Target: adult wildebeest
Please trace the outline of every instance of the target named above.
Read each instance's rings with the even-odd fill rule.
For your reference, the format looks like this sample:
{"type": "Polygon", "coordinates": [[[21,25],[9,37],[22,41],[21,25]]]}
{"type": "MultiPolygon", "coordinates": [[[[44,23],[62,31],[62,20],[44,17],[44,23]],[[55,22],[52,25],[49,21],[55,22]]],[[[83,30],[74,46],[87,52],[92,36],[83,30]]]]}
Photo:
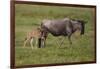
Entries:
{"type": "Polygon", "coordinates": [[[85,24],[83,20],[74,20],[67,18],[63,18],[65,19],[51,20],[46,20],[48,19],[43,20],[41,25],[42,33],[43,38],[44,37],[42,41],[41,39],[42,42],[40,43],[44,43],[40,46],[44,47],[45,41],[47,37],[47,34],[50,33],[54,36],[68,36],[68,38],[70,42],[70,44],[72,44],[71,37],[71,36],[75,31],[80,30],[80,33],[81,35],[84,34],[84,30],[85,24]]]}

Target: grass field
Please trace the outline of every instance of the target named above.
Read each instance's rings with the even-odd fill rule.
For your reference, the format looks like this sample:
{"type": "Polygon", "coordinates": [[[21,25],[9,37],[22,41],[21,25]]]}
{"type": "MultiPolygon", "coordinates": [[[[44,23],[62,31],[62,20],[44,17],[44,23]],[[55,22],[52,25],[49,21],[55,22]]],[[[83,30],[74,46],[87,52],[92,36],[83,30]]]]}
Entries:
{"type": "Polygon", "coordinates": [[[44,6],[34,5],[16,4],[15,7],[15,40],[15,62],[16,66],[24,65],[39,64],[44,64],[61,63],[69,63],[78,62],[93,61],[95,59],[94,39],[94,9],[92,8],[84,8],[68,7],[50,6],[44,6]],[[47,43],[45,48],[41,48],[33,49],[33,51],[28,43],[24,49],[23,46],[23,42],[25,38],[27,32],[31,31],[32,29],[40,26],[42,20],[45,19],[61,19],[63,18],[66,17],[74,19],[81,19],[86,21],[85,34],[82,36],[81,37],[77,31],[73,36],[72,34],[72,40],[73,44],[71,45],[70,46],[68,39],[65,39],[64,44],[59,48],[58,44],[55,42],[57,41],[61,42],[60,41],[57,37],[55,37],[50,34],[49,35],[47,39],[47,43]]]}

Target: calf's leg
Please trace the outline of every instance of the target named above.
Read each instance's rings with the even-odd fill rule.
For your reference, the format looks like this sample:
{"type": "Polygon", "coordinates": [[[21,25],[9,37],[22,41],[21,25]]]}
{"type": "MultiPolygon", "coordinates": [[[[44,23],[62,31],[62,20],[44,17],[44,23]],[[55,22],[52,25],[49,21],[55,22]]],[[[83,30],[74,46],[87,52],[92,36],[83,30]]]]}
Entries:
{"type": "Polygon", "coordinates": [[[33,48],[33,38],[31,38],[30,43],[32,50],[33,48]]]}

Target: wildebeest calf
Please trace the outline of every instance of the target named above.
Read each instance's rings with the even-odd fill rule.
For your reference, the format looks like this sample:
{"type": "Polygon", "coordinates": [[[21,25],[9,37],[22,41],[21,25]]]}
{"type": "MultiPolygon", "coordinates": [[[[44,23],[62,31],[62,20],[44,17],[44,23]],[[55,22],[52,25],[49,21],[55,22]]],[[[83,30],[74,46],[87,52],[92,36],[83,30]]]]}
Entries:
{"type": "Polygon", "coordinates": [[[34,29],[30,32],[28,32],[24,42],[24,47],[25,47],[27,42],[29,41],[32,49],[33,49],[33,41],[35,41],[35,45],[37,48],[38,44],[38,39],[41,38],[41,29],[39,28],[35,28],[37,29],[34,29]]]}

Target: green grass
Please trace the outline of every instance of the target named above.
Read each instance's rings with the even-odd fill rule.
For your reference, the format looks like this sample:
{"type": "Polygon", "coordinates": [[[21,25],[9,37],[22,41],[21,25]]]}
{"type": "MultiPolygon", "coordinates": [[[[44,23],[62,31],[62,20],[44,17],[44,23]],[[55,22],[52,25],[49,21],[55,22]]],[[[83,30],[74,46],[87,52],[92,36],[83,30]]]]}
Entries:
{"type": "Polygon", "coordinates": [[[15,9],[15,28],[15,62],[16,66],[24,65],[37,64],[43,64],[60,63],[69,63],[76,62],[93,61],[95,59],[94,52],[95,51],[94,48],[94,22],[93,18],[94,18],[93,12],[94,14],[94,9],[92,8],[86,8],[68,7],[50,6],[44,6],[34,5],[16,4],[15,9]],[[28,43],[24,49],[23,46],[23,42],[25,38],[27,32],[31,31],[32,29],[40,26],[42,20],[45,19],[59,19],[66,17],[74,19],[81,19],[87,21],[87,23],[85,29],[85,34],[82,36],[80,36],[77,32],[73,35],[72,36],[72,40],[73,44],[71,46],[69,43],[68,39],[66,38],[63,45],[60,48],[56,41],[58,41],[60,45],[61,39],[60,37],[60,41],[57,37],[55,37],[50,34],[49,35],[46,42],[46,46],[45,48],[41,48],[33,49],[33,51],[28,43]]]}

